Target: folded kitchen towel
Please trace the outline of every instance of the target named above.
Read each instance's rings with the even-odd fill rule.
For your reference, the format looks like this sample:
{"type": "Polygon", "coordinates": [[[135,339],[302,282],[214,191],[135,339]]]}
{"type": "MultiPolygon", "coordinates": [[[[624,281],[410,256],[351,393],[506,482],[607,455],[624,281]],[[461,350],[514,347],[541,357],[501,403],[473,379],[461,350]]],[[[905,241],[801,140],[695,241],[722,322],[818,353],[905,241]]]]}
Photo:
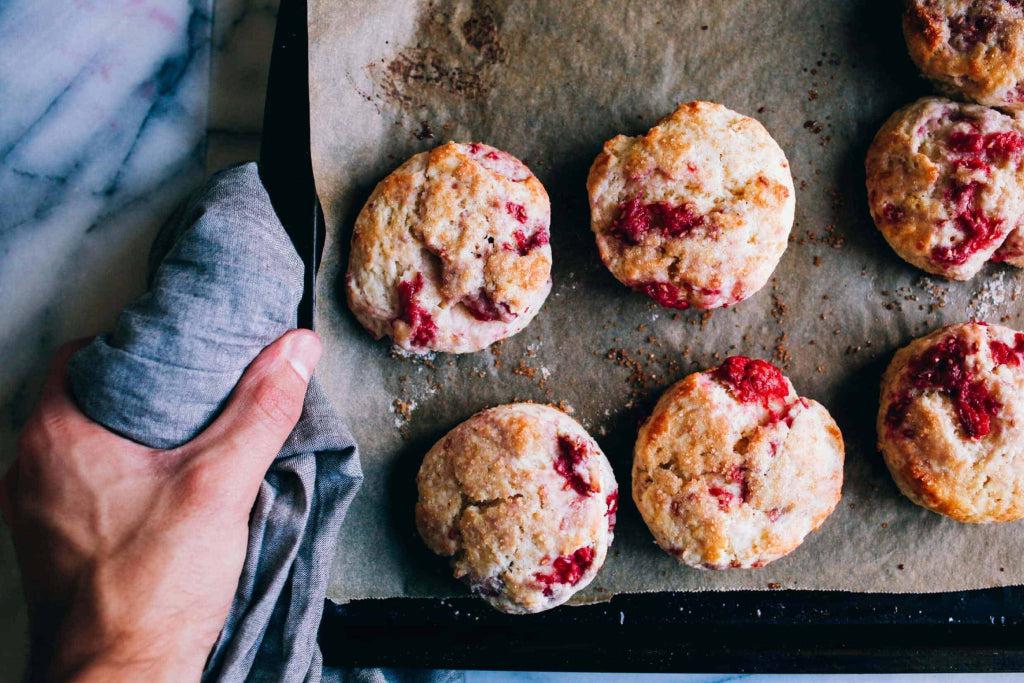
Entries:
{"type": "MultiPolygon", "coordinates": [[[[180,211],[156,239],[151,256],[150,291],[121,314],[112,333],[97,338],[73,357],[69,371],[72,391],[85,414],[110,429],[150,447],[171,448],[192,439],[216,417],[245,368],[265,346],[296,325],[296,309],[302,293],[303,265],[274,211],[254,163],[230,168],[214,176],[180,211]]],[[[321,675],[321,658],[316,639],[334,546],[342,518],[362,479],[355,442],[313,377],[299,423],[266,474],[251,516],[247,557],[227,622],[207,663],[203,680],[318,681],[321,675]]]]}

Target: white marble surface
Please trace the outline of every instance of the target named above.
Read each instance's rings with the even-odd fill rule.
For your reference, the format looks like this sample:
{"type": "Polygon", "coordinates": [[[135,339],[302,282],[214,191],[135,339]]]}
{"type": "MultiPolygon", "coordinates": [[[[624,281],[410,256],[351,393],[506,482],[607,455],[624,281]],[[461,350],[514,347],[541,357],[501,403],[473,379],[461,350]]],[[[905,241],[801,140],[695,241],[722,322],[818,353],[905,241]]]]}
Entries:
{"type": "Polygon", "coordinates": [[[233,163],[252,160],[258,157],[268,69],[276,18],[277,0],[217,0],[214,18],[213,45],[207,147],[207,170],[212,171],[233,163]]]}
{"type": "MultiPolygon", "coordinates": [[[[142,290],[146,255],[152,235],[174,205],[210,170],[258,155],[266,79],[277,0],[217,0],[211,20],[211,0],[0,0],[0,134],[0,368],[0,467],[10,461],[15,435],[36,397],[46,359],[59,343],[107,328],[117,311],[142,290]]],[[[25,614],[9,539],[0,525],[0,680],[19,680],[25,653],[25,614]]],[[[693,682],[808,680],[845,681],[854,677],[731,676],[727,675],[646,676],[467,672],[469,683],[613,681],[682,681],[693,682]]],[[[971,682],[1012,680],[1014,676],[969,676],[971,682]]],[[[857,677],[858,682],[881,680],[881,676],[857,677]]],[[[936,677],[885,677],[917,681],[936,677]]]]}
{"type": "MultiPolygon", "coordinates": [[[[212,0],[4,0],[0,2],[0,182],[0,416],[0,465],[5,466],[12,456],[15,434],[34,402],[47,358],[59,343],[105,329],[119,309],[142,290],[147,249],[155,231],[171,209],[201,178],[204,168],[212,0]]],[[[4,528],[0,548],[0,679],[18,680],[25,653],[25,616],[10,543],[4,528]]]]}

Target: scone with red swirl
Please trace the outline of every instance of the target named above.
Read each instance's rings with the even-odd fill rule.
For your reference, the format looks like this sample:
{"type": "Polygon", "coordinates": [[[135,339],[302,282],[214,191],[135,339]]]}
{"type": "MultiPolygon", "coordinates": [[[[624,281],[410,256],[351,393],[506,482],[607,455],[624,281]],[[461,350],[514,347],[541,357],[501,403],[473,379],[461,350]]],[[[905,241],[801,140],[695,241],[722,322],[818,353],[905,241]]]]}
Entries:
{"type": "Polygon", "coordinates": [[[866,157],[866,180],[870,211],[877,226],[897,254],[911,264],[929,272],[960,281],[972,278],[990,259],[1024,267],[1024,250],[1020,233],[1024,209],[1024,123],[986,107],[959,103],[939,98],[924,98],[894,113],[877,134],[866,157]]]}
{"type": "Polygon", "coordinates": [[[907,0],[904,16],[904,32],[910,55],[924,75],[948,93],[960,95],[981,104],[1013,110],[1024,110],[1024,3],[1019,0],[907,0]]]}
{"type": "Polygon", "coordinates": [[[879,447],[897,485],[906,496],[919,505],[962,522],[978,523],[1010,521],[1024,518],[1024,334],[1002,326],[973,322],[947,326],[913,342],[896,352],[882,379],[881,400],[877,426],[879,447]]]}
{"type": "Polygon", "coordinates": [[[667,390],[641,428],[635,445],[632,488],[634,501],[659,546],[684,564],[705,569],[758,568],[791,552],[828,517],[840,500],[843,477],[844,443],[837,425],[822,405],[799,395],[779,369],[766,361],[735,355],[716,368],[688,375],[667,390]]]}
{"type": "Polygon", "coordinates": [[[795,196],[789,164],[782,150],[759,122],[714,103],[698,101],[682,104],[643,136],[617,136],[607,142],[591,167],[587,183],[593,229],[602,261],[619,281],[666,307],[709,309],[732,305],[746,299],[764,286],[785,251],[794,218],[795,196]]]}
{"type": "Polygon", "coordinates": [[[551,250],[549,244],[550,205],[544,187],[521,161],[504,152],[482,144],[447,143],[409,159],[377,185],[356,220],[346,282],[347,300],[356,318],[376,337],[389,336],[399,348],[415,353],[434,351],[460,353],[477,351],[522,330],[540,310],[551,288],[551,250]]]}
{"type": "Polygon", "coordinates": [[[613,471],[598,445],[576,421],[557,409],[537,404],[517,403],[481,411],[449,432],[425,456],[417,478],[419,498],[416,508],[416,524],[430,550],[451,560],[455,576],[467,583],[474,594],[506,613],[534,613],[560,605],[591,582],[605,561],[613,536],[619,494],[613,471]]]}

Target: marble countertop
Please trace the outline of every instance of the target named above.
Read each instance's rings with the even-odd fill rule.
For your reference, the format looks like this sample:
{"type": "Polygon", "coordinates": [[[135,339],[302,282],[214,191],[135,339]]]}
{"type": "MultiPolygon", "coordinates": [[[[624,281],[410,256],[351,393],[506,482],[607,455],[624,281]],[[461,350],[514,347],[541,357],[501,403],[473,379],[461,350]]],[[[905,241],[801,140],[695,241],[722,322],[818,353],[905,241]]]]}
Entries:
{"type": "MultiPolygon", "coordinates": [[[[35,402],[47,360],[59,344],[109,328],[117,312],[143,290],[147,252],[154,233],[173,207],[202,179],[206,165],[208,107],[213,103],[225,129],[237,122],[247,134],[258,135],[258,120],[230,118],[225,98],[209,99],[211,46],[229,45],[232,30],[252,28],[243,11],[233,13],[242,20],[234,26],[218,25],[215,42],[212,0],[5,0],[0,3],[0,100],[0,288],[0,466],[6,467],[12,456],[16,434],[35,402]]],[[[27,647],[25,610],[6,527],[0,527],[0,680],[19,680],[27,647]]],[[[269,44],[273,23],[273,6],[266,8],[268,33],[258,41],[269,44]]]]}
{"type": "MultiPolygon", "coordinates": [[[[169,212],[211,169],[257,157],[267,72],[277,0],[4,0],[0,2],[0,99],[0,280],[0,453],[0,468],[11,460],[16,434],[34,404],[48,357],[63,342],[108,328],[119,310],[143,290],[148,243],[169,212]]],[[[26,651],[26,617],[9,537],[0,524],[0,680],[19,680],[26,651]]],[[[540,680],[640,680],[620,675],[608,677],[470,672],[466,680],[485,682],[540,680]]],[[[645,680],[714,681],[767,678],[719,676],[641,677],[645,680]]],[[[975,676],[972,681],[1004,679],[1000,676],[975,676]]]]}

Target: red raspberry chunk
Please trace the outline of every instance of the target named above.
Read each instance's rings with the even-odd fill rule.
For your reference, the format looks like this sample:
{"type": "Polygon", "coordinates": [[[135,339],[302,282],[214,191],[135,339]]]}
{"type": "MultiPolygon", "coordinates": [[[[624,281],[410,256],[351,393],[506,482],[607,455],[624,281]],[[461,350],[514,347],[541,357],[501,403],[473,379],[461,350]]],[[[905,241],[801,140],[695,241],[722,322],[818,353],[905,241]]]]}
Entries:
{"type": "Polygon", "coordinates": [[[549,244],[549,235],[547,231],[543,229],[539,229],[530,236],[525,235],[521,230],[514,231],[513,236],[516,242],[516,249],[520,256],[525,256],[535,249],[543,246],[549,244]]]}
{"type": "Polygon", "coordinates": [[[961,387],[956,393],[954,400],[958,417],[964,430],[968,436],[975,439],[980,438],[990,433],[991,429],[991,420],[998,415],[1001,405],[992,395],[985,383],[980,381],[975,381],[961,387]]]}
{"type": "Polygon", "coordinates": [[[959,50],[965,51],[986,40],[997,24],[996,18],[984,11],[968,10],[962,14],[949,18],[948,23],[950,34],[950,44],[959,50]]]}
{"type": "Polygon", "coordinates": [[[505,207],[506,211],[516,220],[520,223],[524,224],[528,221],[526,210],[523,205],[512,202],[506,202],[505,207]]]}
{"type": "Polygon", "coordinates": [[[986,216],[979,204],[979,196],[983,186],[977,182],[964,183],[954,182],[947,194],[947,200],[951,206],[952,221],[957,229],[964,234],[964,239],[956,244],[935,247],[932,252],[932,260],[944,266],[961,265],[978,251],[987,247],[994,241],[1004,236],[1001,227],[1002,221],[986,216]]]}
{"type": "Polygon", "coordinates": [[[1021,355],[1024,354],[1024,333],[1017,332],[1014,337],[1014,346],[1010,346],[1002,341],[996,340],[990,340],[989,344],[993,360],[996,366],[1002,365],[1019,366],[1021,362],[1021,355]]]}
{"type": "Polygon", "coordinates": [[[783,374],[777,367],[766,361],[759,359],[753,359],[743,356],[733,356],[728,358],[717,368],[713,371],[713,376],[727,386],[735,398],[741,402],[747,403],[760,401],[766,408],[771,401],[784,400],[789,394],[789,388],[783,374]]]}
{"type": "Polygon", "coordinates": [[[985,148],[986,152],[989,157],[1009,157],[1019,153],[1024,149],[1024,136],[1017,132],[1013,131],[1004,131],[1000,132],[990,133],[985,136],[985,148]]]}
{"type": "Polygon", "coordinates": [[[617,488],[606,497],[606,516],[608,520],[609,531],[614,531],[616,524],[616,520],[618,508],[618,500],[619,496],[617,488]]]}
{"type": "Polygon", "coordinates": [[[882,216],[887,222],[896,223],[902,221],[905,216],[905,210],[891,203],[885,203],[882,208],[882,216]]]}
{"type": "Polygon", "coordinates": [[[667,237],[680,237],[688,235],[704,224],[705,218],[696,212],[691,204],[672,206],[665,202],[644,204],[639,197],[634,197],[620,204],[618,215],[611,225],[611,233],[625,243],[633,245],[639,244],[647,233],[655,231],[667,237]]]}
{"type": "Polygon", "coordinates": [[[989,171],[991,163],[1005,160],[1020,153],[1024,146],[1024,136],[1015,131],[1003,131],[983,134],[975,129],[968,130],[955,130],[950,135],[948,143],[949,150],[958,157],[954,163],[960,167],[989,171]]]}
{"type": "MultiPolygon", "coordinates": [[[[966,341],[952,335],[939,342],[909,364],[907,380],[910,387],[892,400],[884,421],[890,429],[899,429],[905,421],[914,393],[935,390],[945,395],[952,401],[961,427],[970,439],[979,439],[990,433],[992,419],[998,416],[1002,405],[992,396],[985,382],[972,378],[966,366],[966,358],[972,351],[966,341]]],[[[901,433],[907,437],[913,437],[913,431],[904,429],[901,433]]]]}
{"type": "Polygon", "coordinates": [[[637,289],[663,307],[681,310],[689,308],[689,301],[680,288],[671,283],[657,282],[638,284],[637,289]]]}
{"type": "Polygon", "coordinates": [[[728,477],[729,481],[738,484],[740,488],[740,501],[747,502],[749,495],[749,488],[747,476],[748,471],[747,467],[737,465],[731,468],[728,477]]]}
{"type": "Polygon", "coordinates": [[[412,280],[401,281],[398,286],[399,296],[399,319],[408,324],[411,329],[410,341],[413,346],[425,346],[431,343],[436,335],[436,325],[431,315],[418,301],[418,296],[424,285],[423,275],[417,271],[412,280]]]}
{"type": "Polygon", "coordinates": [[[562,435],[558,437],[558,451],[554,465],[554,470],[566,480],[564,488],[572,488],[579,496],[588,496],[594,493],[591,482],[580,472],[581,466],[588,457],[589,452],[586,444],[574,438],[562,435]]]}
{"type": "Polygon", "coordinates": [[[550,597],[553,593],[553,585],[558,584],[566,584],[572,586],[578,584],[593,563],[595,552],[592,546],[580,548],[570,554],[561,556],[554,560],[551,573],[535,573],[533,578],[544,586],[544,595],[550,597]]]}
{"type": "Polygon", "coordinates": [[[481,288],[475,296],[467,296],[461,301],[475,319],[483,322],[508,321],[516,317],[511,311],[508,304],[504,302],[495,302],[491,295],[481,288]]]}
{"type": "Polygon", "coordinates": [[[724,487],[710,486],[708,489],[710,496],[717,498],[718,503],[720,510],[728,510],[732,503],[734,497],[733,493],[724,487]]]}

